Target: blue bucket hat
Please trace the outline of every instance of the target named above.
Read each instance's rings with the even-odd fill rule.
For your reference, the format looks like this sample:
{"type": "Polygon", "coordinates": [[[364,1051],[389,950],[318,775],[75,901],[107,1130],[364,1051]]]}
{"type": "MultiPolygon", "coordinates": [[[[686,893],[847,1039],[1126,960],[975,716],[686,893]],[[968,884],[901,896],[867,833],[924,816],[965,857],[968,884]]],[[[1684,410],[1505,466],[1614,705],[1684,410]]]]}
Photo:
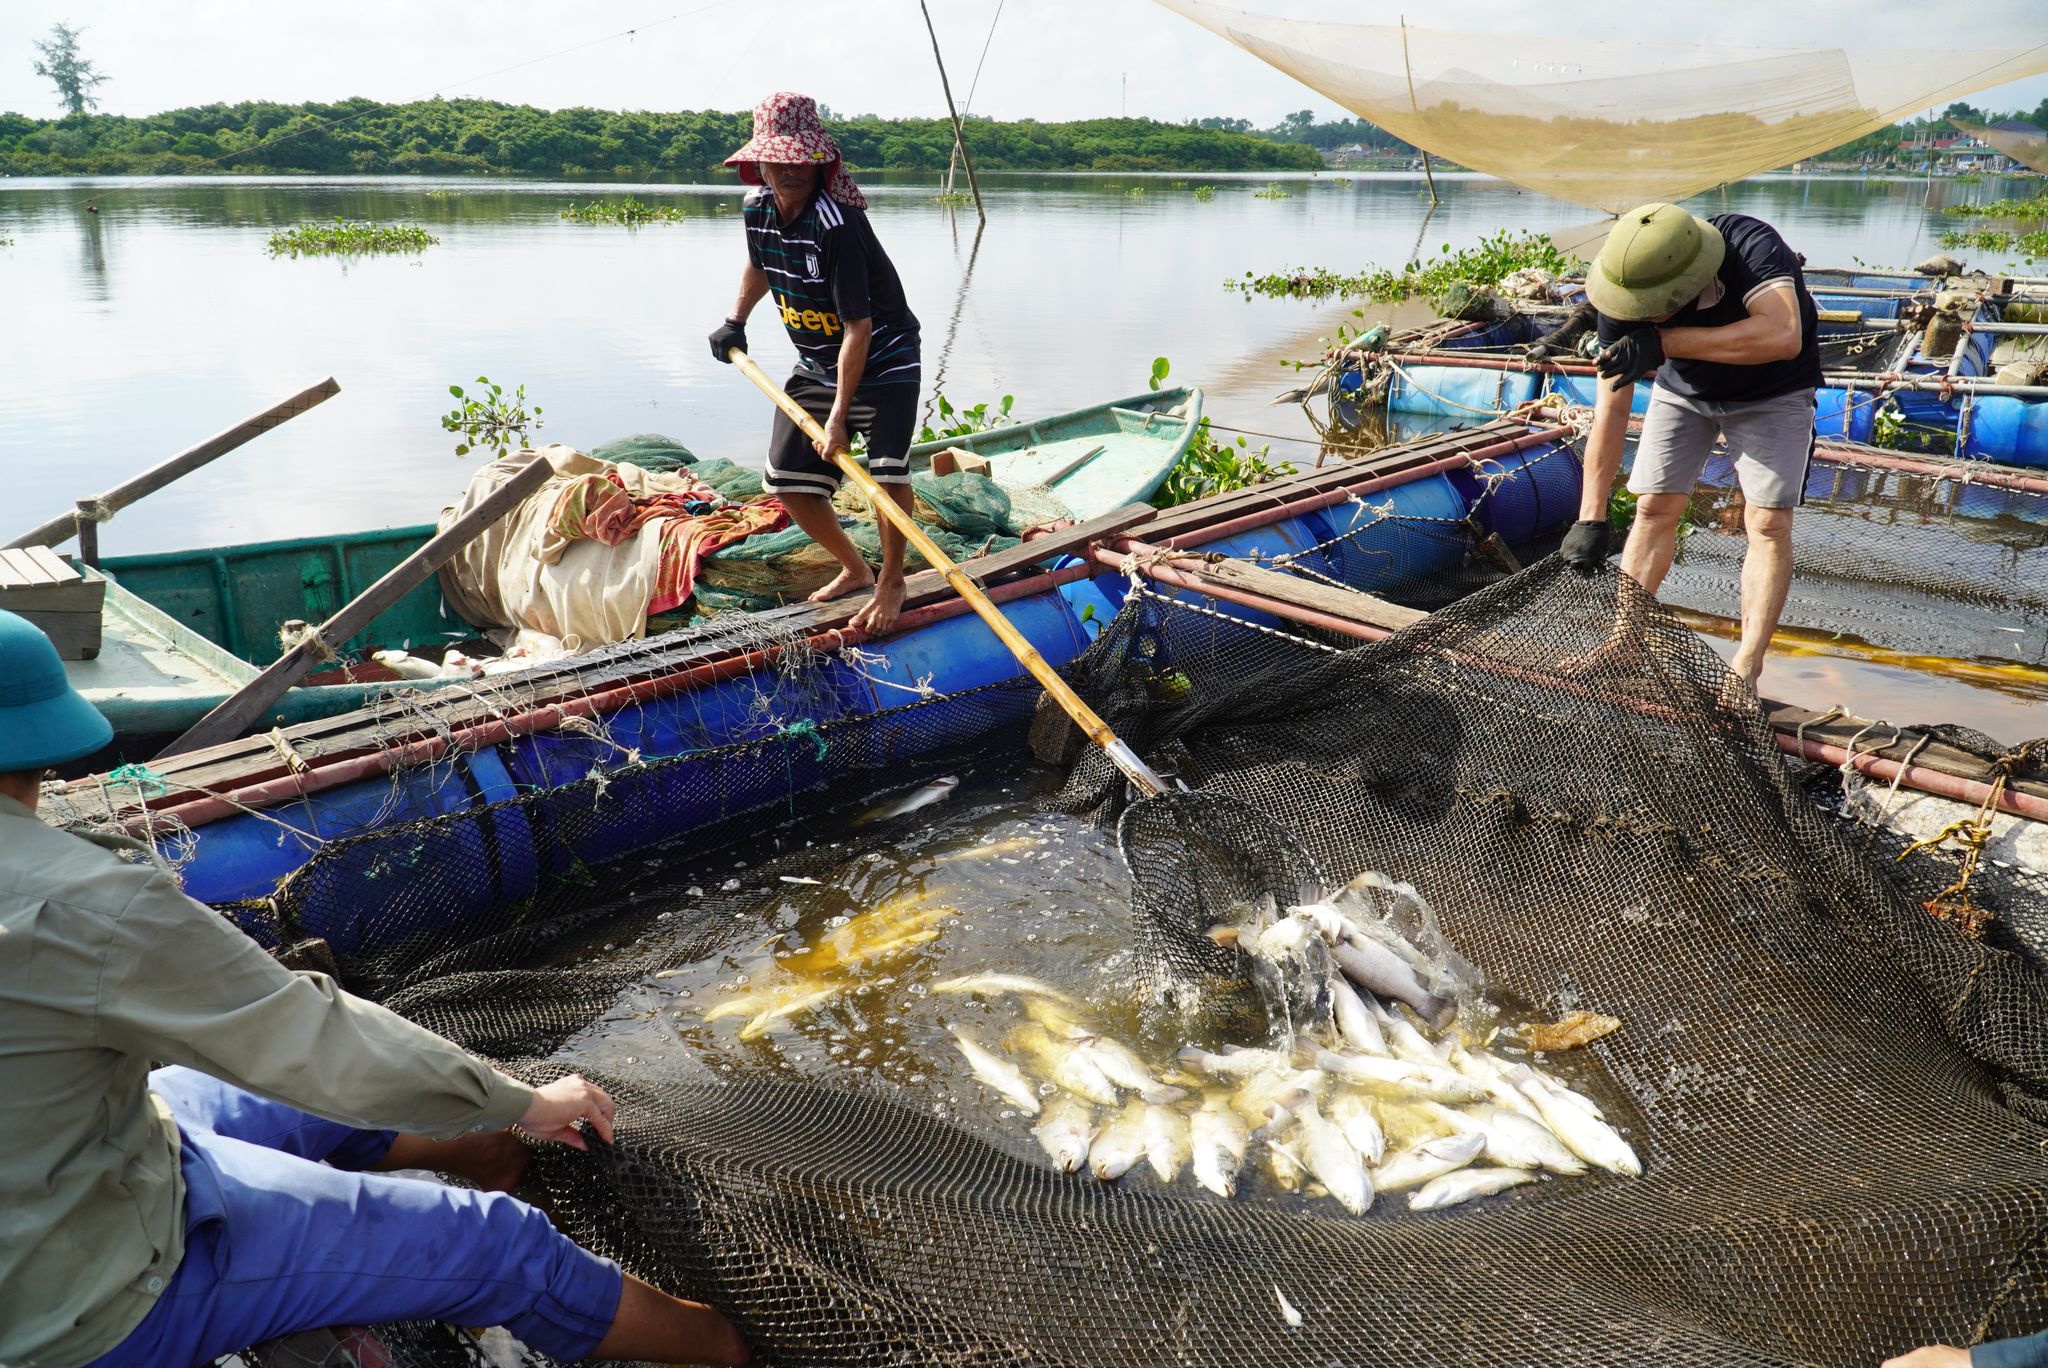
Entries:
{"type": "Polygon", "coordinates": [[[73,687],[52,643],[42,631],[17,614],[0,610],[0,773],[43,769],[85,756],[108,744],[114,735],[110,723],[73,687]]]}

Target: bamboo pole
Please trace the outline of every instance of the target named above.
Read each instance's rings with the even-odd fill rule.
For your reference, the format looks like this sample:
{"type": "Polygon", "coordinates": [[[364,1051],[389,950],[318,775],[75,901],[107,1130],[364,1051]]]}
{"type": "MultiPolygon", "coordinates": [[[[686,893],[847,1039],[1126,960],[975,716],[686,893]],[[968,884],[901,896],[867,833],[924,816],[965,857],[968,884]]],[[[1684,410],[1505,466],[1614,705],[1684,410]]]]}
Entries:
{"type": "MultiPolygon", "coordinates": [[[[1402,38],[1404,68],[1411,105],[1411,112],[1419,116],[1419,109],[1416,99],[1409,56],[1409,47],[1404,14],[1400,19],[1402,38]]],[[[1418,143],[1430,196],[1432,209],[1438,204],[1439,200],[1433,177],[1428,151],[1418,143]]]]}
{"type": "Polygon", "coordinates": [[[979,219],[985,223],[985,212],[970,154],[966,148],[962,123],[952,96],[939,45],[926,0],[920,0],[920,8],[926,23],[955,135],[955,144],[965,168],[979,219]]]}

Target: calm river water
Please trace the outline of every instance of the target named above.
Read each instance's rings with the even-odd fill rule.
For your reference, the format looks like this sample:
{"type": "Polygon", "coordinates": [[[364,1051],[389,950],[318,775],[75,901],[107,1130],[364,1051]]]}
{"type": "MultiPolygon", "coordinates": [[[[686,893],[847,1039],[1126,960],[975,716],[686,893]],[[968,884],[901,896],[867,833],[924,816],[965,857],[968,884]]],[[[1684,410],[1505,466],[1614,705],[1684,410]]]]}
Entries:
{"type": "MultiPolygon", "coordinates": [[[[0,284],[8,325],[0,339],[0,501],[8,524],[30,524],[327,374],[343,386],[337,398],[125,512],[102,532],[106,553],[120,554],[430,521],[472,470],[437,424],[453,382],[521,383],[546,412],[538,438],[588,447],[632,432],[666,432],[700,452],[758,465],[770,413],[743,377],[710,359],[704,337],[730,307],[744,255],[734,186],[631,186],[639,198],[683,206],[688,218],[630,229],[562,221],[563,209],[628,187],[502,181],[238,179],[0,180],[0,284]],[[263,248],[273,229],[336,216],[423,223],[441,242],[415,257],[272,259],[263,248]]],[[[1288,198],[1256,197],[1272,176],[985,176],[989,223],[977,240],[973,214],[937,206],[931,180],[870,179],[871,214],[924,326],[927,400],[936,377],[956,403],[1013,393],[1020,415],[1058,411],[1144,389],[1152,357],[1170,356],[1175,380],[1203,384],[1219,423],[1306,438],[1299,411],[1265,405],[1292,377],[1277,362],[1310,355],[1350,307],[1240,298],[1222,283],[1249,270],[1398,263],[1505,229],[1552,229],[1585,222],[1588,212],[1483,177],[1439,176],[1444,201],[1431,216],[1417,176],[1281,177],[1288,198]]],[[[1892,180],[1761,177],[1701,198],[1696,209],[1738,209],[1770,219],[1816,264],[1909,264],[1934,250],[1947,197],[2006,194],[2008,188],[1892,180]]],[[[788,364],[790,347],[763,311],[752,342],[770,368],[788,364]]],[[[1277,453],[1313,459],[1313,446],[1281,440],[1277,453]]]]}

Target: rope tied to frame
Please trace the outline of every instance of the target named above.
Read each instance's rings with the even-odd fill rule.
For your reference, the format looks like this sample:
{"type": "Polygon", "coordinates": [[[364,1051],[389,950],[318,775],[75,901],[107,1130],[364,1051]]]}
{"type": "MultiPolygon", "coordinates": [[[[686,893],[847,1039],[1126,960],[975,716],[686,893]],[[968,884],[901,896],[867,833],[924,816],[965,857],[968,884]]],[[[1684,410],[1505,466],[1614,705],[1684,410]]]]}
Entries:
{"type": "Polygon", "coordinates": [[[141,799],[165,796],[169,790],[165,777],[141,763],[126,763],[114,768],[107,773],[105,782],[114,787],[131,786],[141,799]]]}
{"type": "Polygon", "coordinates": [[[287,654],[302,647],[308,648],[320,664],[330,663],[338,659],[338,653],[326,640],[317,627],[310,625],[302,625],[295,631],[288,625],[280,629],[278,640],[281,654],[287,654]]]}
{"type": "Polygon", "coordinates": [[[2048,737],[2023,744],[1989,762],[1995,774],[1985,798],[1975,815],[1949,823],[1933,836],[1909,845],[1897,858],[1898,862],[1921,850],[1935,850],[1953,841],[1963,854],[1958,878],[1922,905],[1929,914],[1956,927],[1966,939],[1978,940],[1993,914],[1975,904],[1969,887],[1993,832],[1994,817],[2009,780],[2017,768],[2029,759],[2036,748],[2048,743],[2048,737]]]}
{"type": "Polygon", "coordinates": [[[817,723],[813,719],[805,718],[781,727],[776,734],[778,739],[786,743],[798,739],[808,739],[816,746],[816,758],[822,760],[828,752],[830,743],[822,734],[817,723]]]}

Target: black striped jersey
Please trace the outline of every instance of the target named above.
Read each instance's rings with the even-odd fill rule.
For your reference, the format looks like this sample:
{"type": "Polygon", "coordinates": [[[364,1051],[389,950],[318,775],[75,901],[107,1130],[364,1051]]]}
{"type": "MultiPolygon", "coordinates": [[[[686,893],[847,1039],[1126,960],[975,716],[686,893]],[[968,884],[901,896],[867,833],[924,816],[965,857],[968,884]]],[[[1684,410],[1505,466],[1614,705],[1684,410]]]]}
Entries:
{"type": "Polygon", "coordinates": [[[839,204],[820,188],[807,209],[793,222],[782,222],[771,190],[762,185],[746,196],[743,213],[750,262],[764,272],[773,300],[799,356],[798,371],[828,384],[836,384],[845,322],[872,319],[872,336],[861,385],[916,384],[920,381],[920,323],[910,311],[896,270],[880,245],[863,211],[839,204]]]}

